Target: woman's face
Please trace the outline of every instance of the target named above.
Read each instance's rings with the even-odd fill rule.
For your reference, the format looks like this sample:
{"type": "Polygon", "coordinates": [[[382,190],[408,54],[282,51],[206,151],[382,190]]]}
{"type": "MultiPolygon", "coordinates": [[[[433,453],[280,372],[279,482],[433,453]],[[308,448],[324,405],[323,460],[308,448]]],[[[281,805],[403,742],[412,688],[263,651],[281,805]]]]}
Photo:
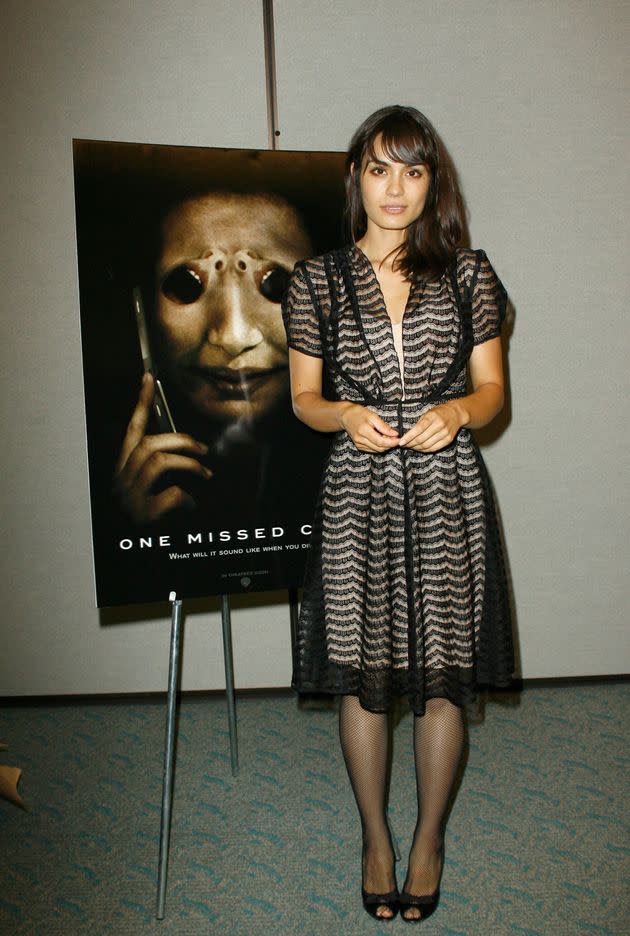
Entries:
{"type": "Polygon", "coordinates": [[[430,172],[424,164],[412,165],[391,160],[382,149],[379,134],[374,143],[374,158],[364,158],[361,169],[360,186],[363,204],[369,222],[384,230],[404,230],[421,215],[427,198],[430,182],[430,172]]]}
{"type": "Polygon", "coordinates": [[[200,415],[222,422],[260,419],[289,391],[288,356],[280,303],[288,277],[296,261],[311,254],[311,246],[295,212],[289,204],[263,195],[244,195],[215,193],[186,201],[168,214],[163,227],[163,246],[157,270],[155,306],[158,344],[163,375],[200,415]]]}

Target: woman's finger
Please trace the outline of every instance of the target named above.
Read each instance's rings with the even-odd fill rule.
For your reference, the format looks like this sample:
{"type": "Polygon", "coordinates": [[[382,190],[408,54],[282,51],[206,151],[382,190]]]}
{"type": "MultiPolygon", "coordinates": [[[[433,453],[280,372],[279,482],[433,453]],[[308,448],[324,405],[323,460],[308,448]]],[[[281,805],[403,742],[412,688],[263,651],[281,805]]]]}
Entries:
{"type": "Polygon", "coordinates": [[[408,444],[411,440],[415,440],[433,424],[433,418],[430,413],[433,411],[428,411],[419,418],[414,425],[407,430],[400,439],[399,444],[403,446],[408,444]]]}
{"type": "Polygon", "coordinates": [[[370,415],[368,417],[368,423],[377,431],[381,434],[388,437],[398,436],[398,432],[376,413],[370,411],[370,415]]]}
{"type": "Polygon", "coordinates": [[[452,420],[447,420],[437,407],[423,415],[401,438],[399,444],[404,447],[412,444],[414,448],[419,444],[425,447],[436,441],[438,437],[442,438],[444,433],[454,436],[456,428],[452,420]]]}
{"type": "Polygon", "coordinates": [[[363,445],[367,446],[370,451],[380,452],[394,447],[398,445],[398,436],[392,437],[383,435],[369,425],[366,425],[361,432],[357,434],[356,439],[363,445]]]}
{"type": "Polygon", "coordinates": [[[424,447],[433,443],[448,434],[448,432],[444,426],[438,423],[431,423],[416,434],[413,439],[414,445],[420,445],[424,447]]]}
{"type": "Polygon", "coordinates": [[[429,441],[417,438],[407,445],[408,448],[412,448],[417,451],[426,452],[434,452],[440,450],[450,444],[452,440],[450,433],[445,429],[434,434],[429,441]]]}

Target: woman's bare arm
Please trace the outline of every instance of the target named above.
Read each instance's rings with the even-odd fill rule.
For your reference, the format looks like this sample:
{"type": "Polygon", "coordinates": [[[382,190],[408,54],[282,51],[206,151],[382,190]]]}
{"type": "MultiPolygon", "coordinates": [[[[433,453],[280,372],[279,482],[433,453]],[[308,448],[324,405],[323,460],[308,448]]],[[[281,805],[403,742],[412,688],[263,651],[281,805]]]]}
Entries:
{"type": "Polygon", "coordinates": [[[504,406],[504,382],[501,343],[499,336],[474,346],[469,361],[469,370],[474,393],[453,401],[459,410],[462,421],[460,425],[473,429],[481,428],[491,422],[504,406]]]}
{"type": "Polygon", "coordinates": [[[360,404],[349,401],[328,401],[322,395],[322,382],[323,362],[321,358],[313,357],[289,347],[289,357],[291,381],[291,392],[293,411],[299,419],[314,429],[325,432],[345,430],[359,449],[366,451],[382,451],[398,444],[399,434],[375,413],[360,404]]]}

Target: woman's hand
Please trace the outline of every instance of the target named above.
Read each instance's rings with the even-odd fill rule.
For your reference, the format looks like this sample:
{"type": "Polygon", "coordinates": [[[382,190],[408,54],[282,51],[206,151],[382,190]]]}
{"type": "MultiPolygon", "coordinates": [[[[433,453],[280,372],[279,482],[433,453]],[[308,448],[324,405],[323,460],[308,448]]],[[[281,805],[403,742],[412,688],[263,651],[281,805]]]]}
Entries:
{"type": "Polygon", "coordinates": [[[419,451],[428,452],[436,452],[448,446],[453,440],[464,423],[465,418],[460,408],[455,404],[447,402],[439,405],[425,412],[415,424],[399,439],[399,445],[419,451]]]}
{"type": "Polygon", "coordinates": [[[359,450],[371,452],[381,452],[396,447],[399,442],[398,432],[394,429],[377,414],[360,404],[351,404],[342,411],[340,418],[341,424],[359,450]]]}
{"type": "Polygon", "coordinates": [[[125,513],[138,525],[154,522],[172,510],[181,507],[195,507],[195,502],[191,495],[174,483],[156,493],[154,489],[160,480],[164,481],[164,474],[169,471],[184,472],[208,480],[213,473],[198,461],[198,456],[206,454],[208,450],[206,445],[183,433],[145,435],[155,391],[154,380],[149,374],[145,374],[137,405],[131,417],[114,473],[113,492],[125,513]]]}

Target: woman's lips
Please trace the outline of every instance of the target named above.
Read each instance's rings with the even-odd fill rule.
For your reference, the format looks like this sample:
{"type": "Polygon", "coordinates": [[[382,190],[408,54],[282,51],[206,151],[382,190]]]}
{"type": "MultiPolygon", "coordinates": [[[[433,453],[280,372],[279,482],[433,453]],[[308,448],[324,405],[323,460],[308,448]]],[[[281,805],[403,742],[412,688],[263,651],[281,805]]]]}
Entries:
{"type": "Polygon", "coordinates": [[[193,373],[218,389],[223,397],[234,399],[247,399],[271,378],[288,369],[286,365],[269,368],[232,368],[224,367],[192,368],[193,373]]]}
{"type": "Polygon", "coordinates": [[[406,206],[400,205],[382,205],[382,210],[388,213],[395,214],[400,214],[406,210],[406,206]]]}

